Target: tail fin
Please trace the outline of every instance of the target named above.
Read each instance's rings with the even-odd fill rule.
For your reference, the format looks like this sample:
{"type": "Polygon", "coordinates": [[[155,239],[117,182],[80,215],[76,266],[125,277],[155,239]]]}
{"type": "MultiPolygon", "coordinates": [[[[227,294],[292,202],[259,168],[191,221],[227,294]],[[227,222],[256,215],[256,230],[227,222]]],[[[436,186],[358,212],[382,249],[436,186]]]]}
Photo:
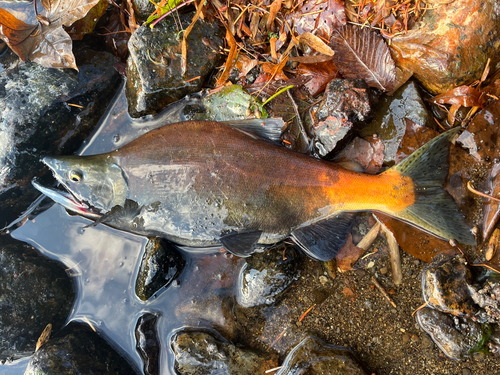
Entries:
{"type": "Polygon", "coordinates": [[[391,169],[412,178],[415,188],[415,203],[394,215],[401,219],[424,229],[440,237],[448,239],[454,239],[461,243],[471,245],[475,244],[475,239],[456,203],[450,195],[443,188],[449,171],[449,144],[459,131],[459,126],[438,136],[426,144],[391,169]]]}

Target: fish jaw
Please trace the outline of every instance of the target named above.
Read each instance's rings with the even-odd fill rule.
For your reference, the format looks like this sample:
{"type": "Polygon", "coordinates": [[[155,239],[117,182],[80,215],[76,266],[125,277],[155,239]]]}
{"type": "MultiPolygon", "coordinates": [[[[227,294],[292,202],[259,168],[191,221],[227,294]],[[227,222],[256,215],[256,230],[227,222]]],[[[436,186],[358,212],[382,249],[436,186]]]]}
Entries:
{"type": "Polygon", "coordinates": [[[82,201],[80,201],[72,195],[72,194],[62,190],[46,187],[43,186],[34,180],[33,179],[32,185],[43,194],[50,198],[55,202],[61,205],[67,209],[71,211],[86,217],[94,219],[97,219],[102,216],[99,212],[82,201]]]}

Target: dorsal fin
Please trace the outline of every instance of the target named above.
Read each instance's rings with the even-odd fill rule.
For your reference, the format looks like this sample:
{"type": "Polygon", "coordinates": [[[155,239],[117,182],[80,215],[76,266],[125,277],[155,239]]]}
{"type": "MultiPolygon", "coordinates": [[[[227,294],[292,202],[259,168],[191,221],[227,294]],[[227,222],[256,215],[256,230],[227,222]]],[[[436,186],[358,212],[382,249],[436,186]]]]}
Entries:
{"type": "Polygon", "coordinates": [[[253,138],[257,138],[273,142],[281,145],[281,134],[283,130],[284,122],[281,118],[268,118],[266,119],[248,119],[238,120],[222,121],[222,122],[235,128],[243,132],[253,138]]]}
{"type": "Polygon", "coordinates": [[[305,227],[301,227],[296,229],[292,232],[290,237],[295,241],[307,255],[314,259],[322,261],[329,261],[335,258],[336,255],[345,242],[352,226],[356,213],[352,212],[342,212],[327,219],[310,225],[305,227]]]}

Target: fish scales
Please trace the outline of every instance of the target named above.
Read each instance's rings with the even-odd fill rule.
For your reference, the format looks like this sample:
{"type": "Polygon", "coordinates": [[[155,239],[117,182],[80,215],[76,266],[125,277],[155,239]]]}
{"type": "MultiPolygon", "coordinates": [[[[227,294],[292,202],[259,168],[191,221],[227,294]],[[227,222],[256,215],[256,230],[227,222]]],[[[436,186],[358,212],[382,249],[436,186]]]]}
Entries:
{"type": "Polygon", "coordinates": [[[237,129],[215,122],[209,123],[190,122],[162,127],[153,131],[112,153],[112,157],[122,169],[127,179],[131,198],[143,206],[158,200],[185,201],[185,205],[190,206],[190,199],[202,200],[210,212],[216,204],[216,210],[227,209],[226,225],[235,227],[244,224],[245,229],[259,229],[269,233],[288,234],[292,228],[307,222],[321,219],[339,210],[364,210],[368,209],[397,211],[413,203],[413,186],[410,179],[398,174],[379,175],[375,176],[351,172],[333,163],[312,158],[258,139],[254,139],[237,129]]]}

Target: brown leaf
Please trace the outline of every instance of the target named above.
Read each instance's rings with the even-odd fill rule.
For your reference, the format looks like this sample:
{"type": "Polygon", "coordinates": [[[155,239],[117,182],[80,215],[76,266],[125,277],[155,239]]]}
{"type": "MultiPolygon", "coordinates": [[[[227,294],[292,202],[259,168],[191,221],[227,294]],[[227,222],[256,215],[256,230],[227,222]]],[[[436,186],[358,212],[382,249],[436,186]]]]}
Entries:
{"type": "Polygon", "coordinates": [[[305,32],[318,32],[328,40],[334,28],[345,25],[346,23],[346,19],[344,5],[342,0],[328,0],[326,1],[307,1],[299,10],[288,17],[288,22],[294,20],[296,31],[299,35],[305,32]]]}
{"type": "Polygon", "coordinates": [[[37,27],[37,25],[33,25],[27,24],[13,16],[13,15],[0,7],[0,38],[5,41],[8,46],[24,61],[25,61],[31,51],[33,41],[30,37],[37,27]]]}
{"type": "Polygon", "coordinates": [[[354,245],[352,241],[352,236],[350,233],[346,242],[342,248],[341,248],[336,256],[337,266],[342,271],[346,271],[351,270],[353,265],[364,252],[364,250],[354,245]]]}
{"type": "Polygon", "coordinates": [[[481,106],[480,100],[481,96],[481,92],[472,87],[463,85],[456,87],[446,92],[436,96],[431,101],[438,104],[447,104],[458,105],[468,107],[481,106]]]}
{"type": "Polygon", "coordinates": [[[288,78],[283,72],[283,70],[284,64],[278,63],[280,64],[273,64],[269,62],[265,62],[261,64],[262,68],[262,71],[267,74],[269,75],[269,79],[280,80],[287,80],[288,78]]]}
{"type": "Polygon", "coordinates": [[[322,54],[330,57],[334,55],[334,51],[321,39],[314,35],[310,33],[306,32],[306,33],[301,34],[298,38],[299,43],[303,43],[307,45],[314,50],[322,54]]]}
{"type": "Polygon", "coordinates": [[[375,32],[366,28],[362,29],[356,26],[348,24],[339,29],[335,29],[330,40],[330,46],[336,53],[333,58],[334,61],[342,75],[347,78],[360,78],[365,80],[369,86],[377,88],[385,91],[391,91],[396,79],[396,74],[395,65],[386,43],[383,38],[375,32]]]}
{"type": "Polygon", "coordinates": [[[307,64],[311,64],[320,63],[333,60],[331,56],[317,55],[311,55],[307,56],[303,56],[289,57],[289,61],[296,61],[300,63],[307,64]]]}
{"type": "Polygon", "coordinates": [[[452,254],[456,254],[459,252],[450,245],[448,241],[442,240],[430,234],[428,234],[409,225],[401,221],[389,217],[377,212],[375,214],[380,221],[387,227],[394,236],[401,249],[402,249],[416,258],[429,263],[436,255],[441,253],[452,254]]]}
{"type": "Polygon", "coordinates": [[[338,71],[334,64],[330,61],[313,64],[301,64],[297,67],[296,72],[302,76],[307,77],[311,77],[311,79],[306,82],[303,86],[307,89],[311,96],[315,96],[319,94],[324,91],[328,83],[333,79],[337,77],[338,71]]]}
{"type": "Polygon", "coordinates": [[[278,12],[280,11],[281,7],[281,0],[274,0],[272,4],[270,5],[269,14],[266,25],[267,31],[271,31],[272,30],[272,26],[278,12]]]}

